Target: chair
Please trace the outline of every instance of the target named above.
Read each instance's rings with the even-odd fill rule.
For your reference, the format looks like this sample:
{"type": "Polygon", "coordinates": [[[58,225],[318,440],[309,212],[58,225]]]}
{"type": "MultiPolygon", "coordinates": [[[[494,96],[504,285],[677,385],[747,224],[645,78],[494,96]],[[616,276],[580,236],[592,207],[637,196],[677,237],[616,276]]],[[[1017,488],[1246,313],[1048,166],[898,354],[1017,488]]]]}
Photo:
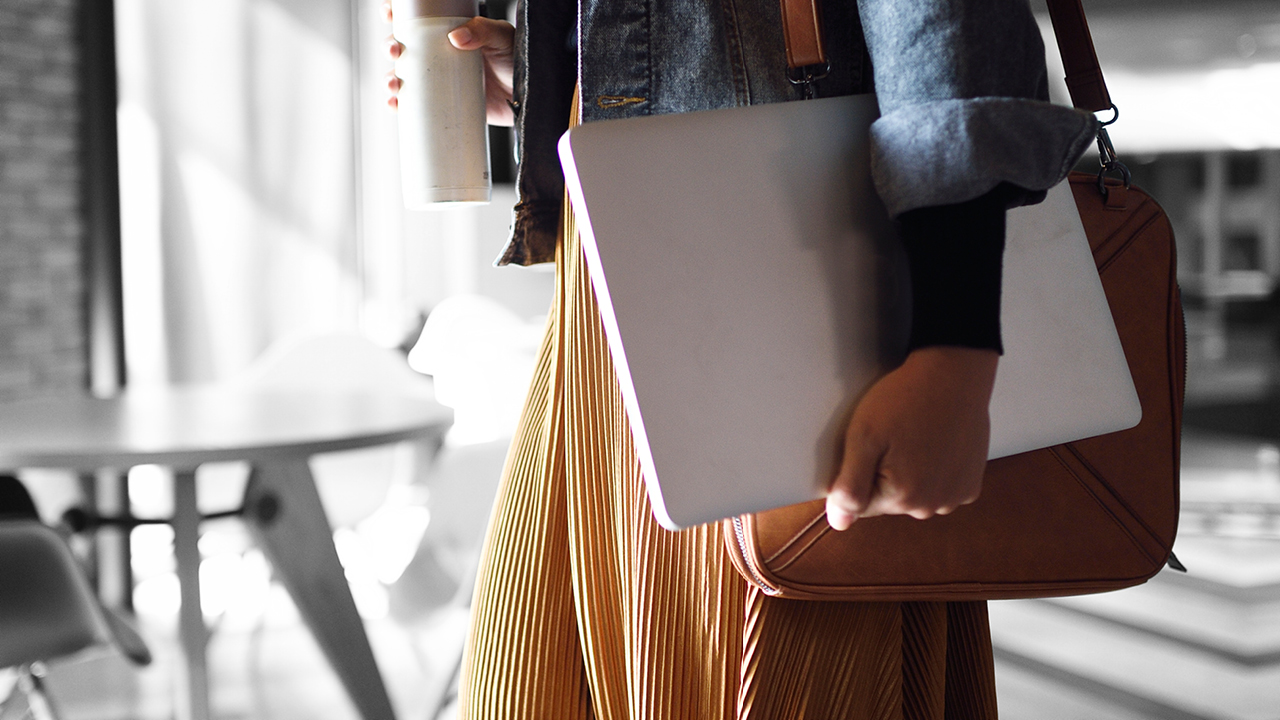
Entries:
{"type": "MultiPolygon", "coordinates": [[[[99,603],[68,546],[54,530],[34,519],[11,517],[0,519],[0,668],[17,668],[18,690],[22,692],[33,720],[54,720],[55,716],[41,678],[43,664],[100,645],[113,646],[138,666],[150,663],[152,655],[139,635],[120,618],[99,603]]],[[[5,709],[19,699],[16,693],[0,704],[0,717],[6,716],[5,709]]]]}

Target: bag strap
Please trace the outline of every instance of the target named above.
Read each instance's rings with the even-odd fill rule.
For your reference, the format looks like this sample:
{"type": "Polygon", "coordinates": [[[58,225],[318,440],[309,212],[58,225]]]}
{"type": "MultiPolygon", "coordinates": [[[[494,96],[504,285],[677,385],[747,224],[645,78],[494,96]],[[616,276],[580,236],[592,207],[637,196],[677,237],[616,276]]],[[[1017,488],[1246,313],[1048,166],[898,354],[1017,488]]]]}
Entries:
{"type": "MultiPolygon", "coordinates": [[[[1107,173],[1118,172],[1125,188],[1131,185],[1131,174],[1127,167],[1118,160],[1105,126],[1118,120],[1119,111],[1110,98],[1080,0],[1046,0],[1066,75],[1065,79],[1074,107],[1091,112],[1113,110],[1114,116],[1100,127],[1097,138],[1101,166],[1097,180],[1099,192],[1106,198],[1109,191],[1105,180],[1107,173]]],[[[818,0],[780,0],[782,22],[788,66],[788,80],[803,87],[805,98],[813,98],[812,82],[826,76],[830,66],[823,41],[823,32],[818,0]]]]}
{"type": "Polygon", "coordinates": [[[1096,55],[1095,48],[1083,9],[1081,0],[1047,0],[1047,5],[1065,72],[1065,81],[1075,107],[1086,111],[1097,112],[1114,108],[1096,55]]]}
{"type": "MultiPolygon", "coordinates": [[[[1082,5],[1080,0],[1046,0],[1066,75],[1066,81],[1074,106],[1093,113],[1113,108],[1097,57],[1082,5]]],[[[821,16],[817,0],[780,0],[782,21],[790,80],[798,85],[810,83],[824,75],[829,65],[824,43],[821,16]]]]}
{"type": "Polygon", "coordinates": [[[780,0],[782,12],[782,23],[786,46],[787,61],[789,69],[798,70],[807,66],[825,65],[828,61],[823,40],[823,32],[820,13],[816,0],[780,0]]]}
{"type": "Polygon", "coordinates": [[[821,15],[816,0],[780,0],[782,11],[782,21],[788,67],[788,80],[793,84],[802,86],[805,99],[813,98],[813,82],[827,76],[830,66],[824,45],[821,15]]]}
{"type": "Polygon", "coordinates": [[[1124,189],[1131,187],[1132,175],[1126,165],[1118,160],[1106,127],[1119,119],[1119,110],[1110,97],[1087,22],[1081,0],[1046,0],[1065,73],[1065,79],[1074,107],[1094,113],[1110,109],[1114,113],[1110,119],[1102,122],[1096,138],[1100,164],[1097,176],[1097,189],[1102,196],[1108,199],[1108,207],[1122,207],[1124,193],[1119,193],[1116,198],[1111,198],[1106,176],[1110,173],[1117,173],[1124,189]]]}

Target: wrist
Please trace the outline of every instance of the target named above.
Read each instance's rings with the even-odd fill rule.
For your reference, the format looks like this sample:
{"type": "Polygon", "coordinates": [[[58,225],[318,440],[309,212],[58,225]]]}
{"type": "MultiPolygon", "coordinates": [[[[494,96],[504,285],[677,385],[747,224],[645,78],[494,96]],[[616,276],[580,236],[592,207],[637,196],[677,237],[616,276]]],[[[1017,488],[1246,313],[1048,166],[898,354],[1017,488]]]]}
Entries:
{"type": "Polygon", "coordinates": [[[957,392],[972,396],[985,402],[989,401],[995,379],[1000,353],[993,349],[950,346],[930,346],[911,350],[902,366],[910,372],[942,380],[953,386],[957,392]]]}

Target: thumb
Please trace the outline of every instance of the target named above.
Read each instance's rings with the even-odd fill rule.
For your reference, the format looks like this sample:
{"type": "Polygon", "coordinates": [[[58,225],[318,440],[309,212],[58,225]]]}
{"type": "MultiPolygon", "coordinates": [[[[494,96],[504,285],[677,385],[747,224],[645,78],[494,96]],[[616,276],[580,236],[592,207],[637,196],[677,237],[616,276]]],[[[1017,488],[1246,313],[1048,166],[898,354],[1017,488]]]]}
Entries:
{"type": "Polygon", "coordinates": [[[451,31],[448,35],[451,44],[462,50],[488,49],[501,50],[509,50],[513,43],[513,33],[506,24],[482,17],[476,17],[451,31]]]}
{"type": "Polygon", "coordinates": [[[841,467],[827,495],[826,508],[828,522],[837,532],[849,528],[869,506],[877,472],[881,453],[861,439],[855,438],[851,428],[847,435],[841,467]]]}

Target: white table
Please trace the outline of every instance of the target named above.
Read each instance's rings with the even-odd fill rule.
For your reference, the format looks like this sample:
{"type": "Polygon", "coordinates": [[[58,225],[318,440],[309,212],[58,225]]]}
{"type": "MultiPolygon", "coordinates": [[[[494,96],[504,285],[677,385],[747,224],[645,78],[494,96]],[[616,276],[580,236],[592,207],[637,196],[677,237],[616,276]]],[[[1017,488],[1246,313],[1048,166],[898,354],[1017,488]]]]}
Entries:
{"type": "Polygon", "coordinates": [[[185,664],[177,714],[180,720],[210,720],[206,647],[208,636],[200,606],[198,537],[200,517],[196,504],[195,469],[204,462],[247,461],[253,466],[245,495],[246,521],[364,720],[390,720],[394,713],[335,550],[331,532],[306,460],[313,454],[444,435],[452,420],[452,412],[425,396],[395,394],[282,392],[210,385],[135,391],[107,400],[84,397],[45,398],[0,404],[0,469],[57,468],[86,471],[108,468],[122,470],[141,464],[169,465],[174,471],[174,514],[175,548],[181,592],[180,635],[185,664]]]}

